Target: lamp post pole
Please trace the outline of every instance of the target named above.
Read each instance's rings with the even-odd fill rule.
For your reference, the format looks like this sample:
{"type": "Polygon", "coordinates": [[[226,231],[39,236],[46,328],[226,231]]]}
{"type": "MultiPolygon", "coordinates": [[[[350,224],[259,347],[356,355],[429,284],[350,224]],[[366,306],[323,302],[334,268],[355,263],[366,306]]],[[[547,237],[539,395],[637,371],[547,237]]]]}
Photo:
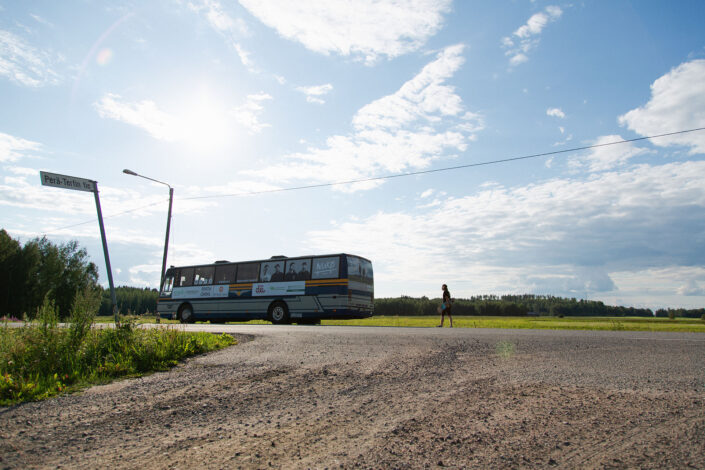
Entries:
{"type": "Polygon", "coordinates": [[[172,215],[173,193],[173,188],[169,184],[137,173],[128,169],[124,169],[123,173],[134,176],[136,176],[155,182],[166,185],[169,189],[169,205],[167,222],[162,266],[160,278],[159,293],[162,293],[165,276],[167,258],[171,219],[172,215]]]}

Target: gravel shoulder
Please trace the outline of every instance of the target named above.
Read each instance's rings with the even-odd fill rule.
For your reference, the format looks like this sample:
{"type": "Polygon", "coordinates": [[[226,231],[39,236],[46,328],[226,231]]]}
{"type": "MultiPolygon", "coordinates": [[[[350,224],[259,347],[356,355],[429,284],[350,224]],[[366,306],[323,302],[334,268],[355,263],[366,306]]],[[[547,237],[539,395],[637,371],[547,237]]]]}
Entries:
{"type": "Polygon", "coordinates": [[[79,394],[0,409],[0,468],[137,468],[437,468],[441,467],[604,468],[705,468],[705,335],[689,334],[448,329],[242,326],[232,330],[241,341],[239,345],[190,360],[168,372],[91,388],[79,394]]]}

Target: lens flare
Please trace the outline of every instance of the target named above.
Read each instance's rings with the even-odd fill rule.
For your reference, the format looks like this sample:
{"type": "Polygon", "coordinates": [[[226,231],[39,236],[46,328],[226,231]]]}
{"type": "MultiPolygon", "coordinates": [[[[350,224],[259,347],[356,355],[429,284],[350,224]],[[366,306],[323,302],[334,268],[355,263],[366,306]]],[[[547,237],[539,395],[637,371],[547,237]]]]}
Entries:
{"type": "Polygon", "coordinates": [[[96,56],[96,61],[98,65],[104,66],[110,63],[112,59],[113,55],[113,51],[111,49],[107,48],[102,48],[104,49],[100,50],[96,56]]]}

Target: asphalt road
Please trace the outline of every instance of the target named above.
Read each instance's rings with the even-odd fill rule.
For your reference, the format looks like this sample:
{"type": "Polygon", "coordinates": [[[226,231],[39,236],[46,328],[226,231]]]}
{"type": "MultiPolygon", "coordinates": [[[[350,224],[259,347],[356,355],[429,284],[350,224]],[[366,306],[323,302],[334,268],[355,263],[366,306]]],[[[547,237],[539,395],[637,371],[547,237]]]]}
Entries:
{"type": "Polygon", "coordinates": [[[705,468],[705,334],[683,333],[317,326],[227,325],[198,324],[172,327],[233,334],[242,341],[237,346],[192,359],[170,371],[92,388],[82,393],[0,410],[0,468],[94,468],[99,467],[144,468],[470,468],[705,468]]]}

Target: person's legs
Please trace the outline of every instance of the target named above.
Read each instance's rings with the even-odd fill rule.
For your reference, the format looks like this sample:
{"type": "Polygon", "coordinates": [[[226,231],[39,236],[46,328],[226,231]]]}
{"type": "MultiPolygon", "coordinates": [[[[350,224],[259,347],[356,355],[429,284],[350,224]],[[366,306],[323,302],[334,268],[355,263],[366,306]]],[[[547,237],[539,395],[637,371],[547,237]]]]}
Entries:
{"type": "Polygon", "coordinates": [[[441,322],[439,326],[438,324],[438,327],[442,327],[444,322],[445,311],[443,310],[442,309],[441,316],[441,322]]]}

